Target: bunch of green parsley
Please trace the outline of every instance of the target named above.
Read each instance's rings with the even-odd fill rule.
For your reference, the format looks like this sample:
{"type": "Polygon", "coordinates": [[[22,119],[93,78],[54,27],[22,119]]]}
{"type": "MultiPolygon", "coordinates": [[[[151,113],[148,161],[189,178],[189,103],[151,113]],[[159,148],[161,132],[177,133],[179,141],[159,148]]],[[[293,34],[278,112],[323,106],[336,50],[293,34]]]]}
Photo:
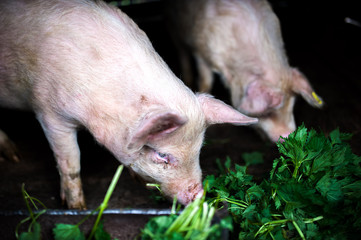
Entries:
{"type": "Polygon", "coordinates": [[[232,229],[231,219],[229,218],[221,219],[219,223],[212,223],[215,212],[215,208],[211,206],[205,201],[204,195],[202,198],[197,199],[191,203],[178,215],[176,213],[176,199],[174,199],[172,210],[172,214],[168,216],[159,216],[151,218],[142,230],[139,237],[143,240],[216,240],[221,239],[223,229],[232,229]]]}
{"type": "Polygon", "coordinates": [[[247,174],[247,166],[235,165],[235,170],[231,170],[230,159],[225,164],[226,171],[218,177],[212,175],[205,178],[208,196],[213,195],[211,202],[215,207],[227,207],[235,225],[239,230],[239,239],[357,239],[361,232],[361,158],[353,153],[347,141],[351,138],[350,134],[341,133],[337,130],[332,131],[328,137],[313,130],[308,131],[303,125],[277,145],[281,157],[274,160],[272,170],[268,179],[263,181],[259,184],[255,183],[251,175],[247,174]]]}

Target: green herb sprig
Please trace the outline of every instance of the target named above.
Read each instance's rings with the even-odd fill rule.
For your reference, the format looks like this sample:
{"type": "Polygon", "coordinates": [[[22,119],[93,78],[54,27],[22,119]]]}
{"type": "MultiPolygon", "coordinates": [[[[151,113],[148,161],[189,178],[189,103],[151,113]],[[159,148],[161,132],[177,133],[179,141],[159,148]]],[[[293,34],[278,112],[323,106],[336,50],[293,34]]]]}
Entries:
{"type": "Polygon", "coordinates": [[[223,207],[222,202],[227,202],[228,210],[239,229],[239,239],[352,239],[361,232],[361,158],[353,153],[347,141],[351,138],[350,134],[340,133],[338,129],[331,132],[328,137],[313,130],[308,131],[303,124],[294,132],[277,143],[280,157],[274,160],[269,179],[265,179],[260,184],[256,184],[247,172],[247,166],[235,165],[235,170],[230,169],[230,159],[226,161],[225,168],[226,172],[218,177],[208,175],[205,180],[208,184],[207,192],[211,193],[215,196],[209,200],[213,205],[223,207]]]}
{"type": "MultiPolygon", "coordinates": [[[[85,234],[80,230],[79,226],[86,221],[89,217],[98,212],[98,215],[88,239],[89,240],[93,239],[98,240],[111,240],[110,234],[105,231],[101,219],[103,212],[107,208],[109,200],[119,179],[123,169],[123,165],[120,165],[117,170],[108,189],[104,199],[100,206],[92,212],[75,225],[71,224],[63,224],[59,223],[53,228],[54,238],[56,240],[85,240],[85,234]]],[[[25,190],[24,184],[23,183],[22,188],[23,197],[30,216],[26,218],[19,223],[16,228],[15,234],[17,239],[22,240],[41,240],[41,227],[37,220],[40,216],[46,212],[46,208],[44,204],[37,199],[29,195],[25,190]],[[19,235],[19,230],[20,226],[29,221],[31,221],[28,228],[28,232],[23,232],[19,235]],[[39,210],[38,204],[42,206],[43,210],[39,210]],[[32,209],[33,207],[37,212],[36,214],[32,209]]]]}
{"type": "Polygon", "coordinates": [[[219,224],[210,224],[215,214],[215,208],[207,203],[204,196],[201,198],[197,199],[188,205],[178,216],[175,210],[176,199],[174,199],[172,210],[173,209],[172,214],[168,216],[160,216],[152,218],[145,226],[140,235],[142,240],[151,240],[155,239],[160,240],[167,240],[171,239],[178,240],[219,240],[223,229],[232,229],[231,218],[222,219],[219,224]]]}

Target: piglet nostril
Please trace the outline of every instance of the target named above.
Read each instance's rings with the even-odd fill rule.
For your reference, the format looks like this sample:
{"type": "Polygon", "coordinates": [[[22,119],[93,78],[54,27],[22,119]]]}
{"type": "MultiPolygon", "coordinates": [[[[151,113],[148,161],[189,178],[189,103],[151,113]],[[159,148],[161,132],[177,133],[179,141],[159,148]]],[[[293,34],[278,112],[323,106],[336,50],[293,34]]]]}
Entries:
{"type": "Polygon", "coordinates": [[[193,201],[198,198],[201,198],[202,197],[204,192],[203,188],[201,184],[197,183],[198,184],[194,184],[190,186],[191,190],[188,192],[190,193],[192,197],[191,196],[191,201],[193,201]]]}
{"type": "Polygon", "coordinates": [[[177,195],[178,201],[184,205],[188,205],[189,204],[193,201],[198,198],[201,198],[203,195],[204,191],[201,183],[196,183],[189,185],[186,191],[182,192],[179,192],[177,195]]]}
{"type": "Polygon", "coordinates": [[[192,200],[194,201],[196,199],[204,197],[203,196],[204,190],[202,189],[196,194],[195,194],[193,199],[192,200]]]}

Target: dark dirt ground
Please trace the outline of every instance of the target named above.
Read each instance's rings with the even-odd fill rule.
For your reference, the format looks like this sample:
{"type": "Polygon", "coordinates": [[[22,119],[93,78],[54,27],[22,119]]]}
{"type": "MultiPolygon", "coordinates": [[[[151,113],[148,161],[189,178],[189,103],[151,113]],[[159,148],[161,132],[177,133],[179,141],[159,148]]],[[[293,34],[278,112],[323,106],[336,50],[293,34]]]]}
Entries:
{"type": "MultiPolygon", "coordinates": [[[[361,155],[361,83],[360,79],[361,59],[361,28],[344,22],[345,16],[361,21],[359,13],[351,1],[344,1],[325,6],[319,1],[289,1],[273,0],[273,6],[280,19],[285,43],[291,65],[296,66],[307,76],[319,95],[325,100],[326,106],[323,110],[314,109],[299,97],[294,110],[297,124],[305,123],[306,127],[324,131],[327,134],[338,126],[342,132],[354,133],[354,136],[350,142],[356,154],[361,155]]],[[[6,161],[0,162],[0,239],[14,239],[15,226],[25,216],[4,216],[3,212],[26,209],[21,194],[21,186],[23,182],[29,194],[39,199],[50,209],[65,209],[59,197],[59,179],[54,158],[38,122],[31,113],[0,109],[0,126],[16,144],[21,154],[21,161],[17,163],[6,161]]],[[[259,151],[264,154],[265,163],[256,167],[251,168],[250,172],[259,178],[266,176],[271,167],[272,161],[277,156],[275,146],[262,140],[260,136],[250,128],[227,125],[210,126],[205,137],[211,143],[203,147],[200,159],[204,175],[217,173],[216,158],[224,160],[228,155],[234,163],[243,164],[241,154],[245,152],[259,151]]],[[[79,134],[79,143],[82,155],[82,178],[88,209],[94,209],[100,204],[119,163],[108,151],[97,145],[91,136],[82,130],[79,134]]],[[[148,35],[156,49],[179,77],[176,53],[165,29],[158,2],[124,9],[148,35]]],[[[142,183],[131,177],[128,171],[124,170],[116,189],[110,201],[109,208],[168,209],[172,206],[169,202],[156,202],[150,197],[153,193],[145,188],[142,183]]],[[[133,239],[150,216],[134,215],[106,215],[105,227],[115,239],[133,239]]],[[[62,216],[45,216],[40,218],[40,223],[48,226],[44,233],[43,239],[51,239],[50,229],[56,222],[75,223],[82,217],[62,216]]],[[[212,91],[215,96],[229,103],[228,92],[218,82],[212,91]]],[[[89,224],[84,229],[89,229],[89,224]]]]}

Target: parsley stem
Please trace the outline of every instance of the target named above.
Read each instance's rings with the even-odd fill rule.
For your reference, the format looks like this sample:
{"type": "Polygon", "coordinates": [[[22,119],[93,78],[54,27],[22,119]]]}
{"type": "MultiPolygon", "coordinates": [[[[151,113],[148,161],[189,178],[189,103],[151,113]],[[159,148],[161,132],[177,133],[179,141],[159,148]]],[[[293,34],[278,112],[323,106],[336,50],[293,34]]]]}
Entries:
{"type": "Polygon", "coordinates": [[[28,199],[30,199],[30,197],[25,190],[25,185],[23,182],[22,187],[22,191],[23,197],[25,201],[26,206],[28,210],[30,217],[32,220],[33,222],[34,220],[34,214],[29,204],[28,199]]]}
{"type": "Polygon", "coordinates": [[[300,166],[299,162],[297,161],[296,160],[295,166],[292,177],[295,179],[296,179],[298,174],[298,170],[300,166]]]}
{"type": "Polygon", "coordinates": [[[303,240],[307,240],[306,239],[300,228],[297,223],[293,220],[292,221],[292,222],[295,228],[300,236],[303,240]]]}
{"type": "Polygon", "coordinates": [[[225,201],[229,203],[237,205],[243,209],[245,209],[250,205],[246,202],[241,200],[225,197],[227,198],[219,198],[214,200],[211,204],[212,206],[216,203],[225,201]]]}
{"type": "Polygon", "coordinates": [[[319,216],[314,218],[310,218],[304,219],[304,221],[303,222],[307,224],[310,223],[314,223],[312,222],[318,221],[323,219],[323,216],[319,216]]]}
{"type": "Polygon", "coordinates": [[[171,214],[176,214],[176,207],[177,199],[176,195],[173,199],[172,209],[171,210],[171,214]]]}
{"type": "Polygon", "coordinates": [[[287,219],[283,219],[281,220],[277,220],[268,222],[262,225],[257,232],[256,231],[255,237],[258,235],[262,235],[263,233],[271,231],[272,227],[274,226],[278,226],[284,224],[289,221],[291,221],[287,219]],[[271,229],[268,228],[271,227],[271,229]]]}
{"type": "Polygon", "coordinates": [[[85,217],[79,222],[75,225],[79,227],[81,224],[82,224],[90,217],[95,213],[99,211],[100,210],[100,206],[94,210],[92,210],[90,214],[85,217]]]}
{"type": "Polygon", "coordinates": [[[146,186],[149,187],[156,188],[162,195],[163,193],[161,189],[159,184],[151,183],[147,183],[146,186]]]}
{"type": "Polygon", "coordinates": [[[99,206],[100,208],[96,221],[93,227],[89,237],[88,240],[92,239],[95,233],[99,223],[104,210],[107,208],[108,204],[108,202],[112,194],[119,179],[121,174],[124,167],[125,166],[121,165],[117,168],[117,170],[107,191],[104,199],[100,206],[99,206]]]}
{"type": "Polygon", "coordinates": [[[177,231],[180,232],[184,230],[192,219],[194,215],[195,215],[199,208],[199,206],[198,206],[201,200],[202,199],[196,199],[196,200],[189,204],[183,211],[179,216],[171,225],[167,230],[165,234],[169,234],[173,231],[177,231]]]}

